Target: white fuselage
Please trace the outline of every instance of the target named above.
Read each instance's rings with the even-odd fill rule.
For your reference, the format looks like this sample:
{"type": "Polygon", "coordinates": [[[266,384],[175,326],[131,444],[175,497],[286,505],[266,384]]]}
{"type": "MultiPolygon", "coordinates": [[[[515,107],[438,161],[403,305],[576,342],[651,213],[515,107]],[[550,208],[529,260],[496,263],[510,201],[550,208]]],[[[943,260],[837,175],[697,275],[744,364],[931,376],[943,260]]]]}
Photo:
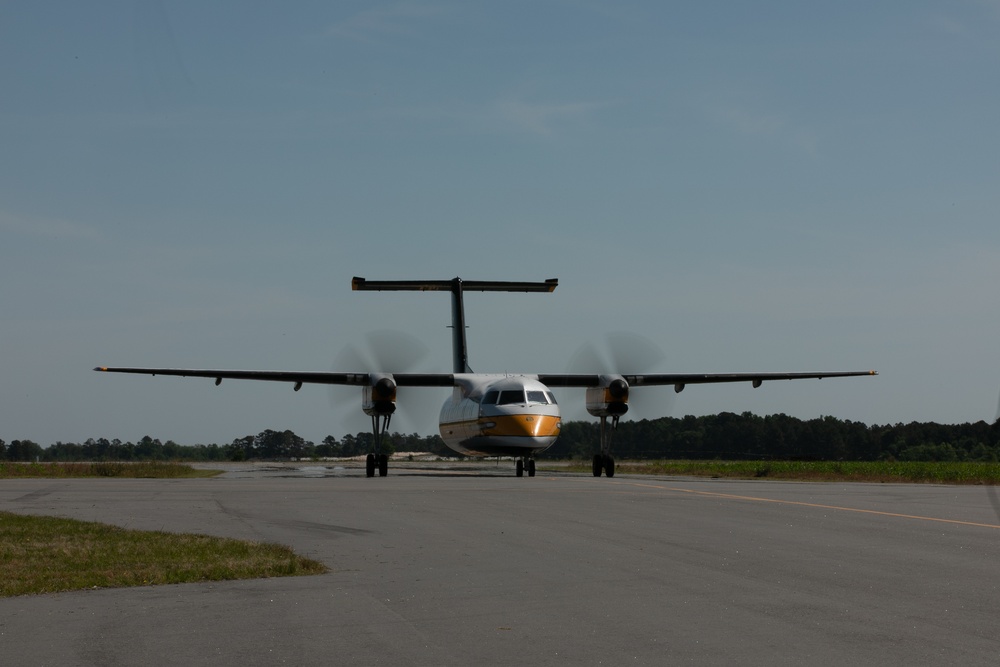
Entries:
{"type": "Polygon", "coordinates": [[[561,429],[560,411],[552,393],[543,383],[528,376],[506,375],[455,374],[456,386],[452,396],[442,405],[439,428],[441,436],[448,447],[464,455],[481,456],[531,456],[548,448],[554,443],[561,429]]]}

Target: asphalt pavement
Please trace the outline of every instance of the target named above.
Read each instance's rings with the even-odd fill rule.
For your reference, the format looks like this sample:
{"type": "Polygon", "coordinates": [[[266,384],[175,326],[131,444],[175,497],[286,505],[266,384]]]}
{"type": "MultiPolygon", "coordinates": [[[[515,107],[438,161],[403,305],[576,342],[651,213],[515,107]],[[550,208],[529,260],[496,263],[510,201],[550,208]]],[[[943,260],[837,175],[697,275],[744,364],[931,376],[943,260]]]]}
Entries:
{"type": "Polygon", "coordinates": [[[557,472],[517,479],[507,464],[394,464],[387,478],[367,479],[358,464],[229,465],[222,477],[194,480],[0,480],[0,509],[93,520],[135,528],[199,533],[286,544],[332,569],[320,576],[100,590],[0,599],[0,656],[9,665],[329,665],[682,665],[993,665],[999,654],[1000,521],[996,490],[990,487],[869,484],[830,484],[624,476],[611,479],[557,472]]]}

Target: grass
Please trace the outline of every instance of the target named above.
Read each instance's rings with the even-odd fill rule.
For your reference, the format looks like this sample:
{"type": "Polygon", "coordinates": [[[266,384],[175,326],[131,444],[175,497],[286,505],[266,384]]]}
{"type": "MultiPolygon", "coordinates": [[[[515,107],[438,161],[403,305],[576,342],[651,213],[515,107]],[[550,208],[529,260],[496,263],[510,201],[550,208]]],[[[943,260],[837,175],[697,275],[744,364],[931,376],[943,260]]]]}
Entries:
{"type": "MultiPolygon", "coordinates": [[[[693,476],[748,479],[759,478],[808,481],[850,481],[863,482],[969,484],[1000,485],[1000,464],[975,462],[850,462],[744,461],[663,461],[623,461],[616,464],[616,472],[637,474],[693,476]]],[[[589,470],[589,464],[578,469],[589,470]]]]}
{"type": "Polygon", "coordinates": [[[0,512],[0,596],[5,597],[86,589],[123,587],[318,574],[328,571],[322,563],[299,556],[286,546],[199,535],[130,530],[98,523],[43,516],[31,516],[0,512]]]}
{"type": "Polygon", "coordinates": [[[0,461],[0,478],[67,478],[90,477],[147,478],[195,478],[212,477],[218,475],[222,471],[196,469],[186,464],[163,462],[125,462],[121,461],[62,463],[25,463],[0,461]]]}

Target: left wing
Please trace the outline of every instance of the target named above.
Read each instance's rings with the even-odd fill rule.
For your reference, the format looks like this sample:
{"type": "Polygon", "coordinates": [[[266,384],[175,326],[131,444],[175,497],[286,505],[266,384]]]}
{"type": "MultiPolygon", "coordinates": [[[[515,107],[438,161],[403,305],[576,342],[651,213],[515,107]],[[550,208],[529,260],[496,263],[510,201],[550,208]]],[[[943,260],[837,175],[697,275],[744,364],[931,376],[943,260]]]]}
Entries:
{"type": "MultiPolygon", "coordinates": [[[[818,379],[829,377],[842,377],[878,375],[877,370],[863,371],[807,372],[783,373],[779,372],[757,373],[666,374],[662,373],[648,374],[622,374],[621,376],[631,387],[642,386],[673,385],[677,392],[682,391],[687,384],[745,382],[750,382],[757,388],[765,381],[777,380],[818,379]]],[[[593,387],[601,384],[600,375],[590,374],[540,374],[536,377],[546,385],[560,387],[593,387]]]]}

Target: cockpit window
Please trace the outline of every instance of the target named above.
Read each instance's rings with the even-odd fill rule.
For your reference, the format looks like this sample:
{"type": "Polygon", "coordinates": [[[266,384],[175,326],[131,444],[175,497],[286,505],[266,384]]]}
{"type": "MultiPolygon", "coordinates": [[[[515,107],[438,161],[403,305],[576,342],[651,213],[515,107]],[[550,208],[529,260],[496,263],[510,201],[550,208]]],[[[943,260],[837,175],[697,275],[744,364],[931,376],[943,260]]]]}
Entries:
{"type": "Polygon", "coordinates": [[[500,392],[498,404],[503,405],[525,403],[524,392],[521,390],[504,390],[500,392]]]}
{"type": "Polygon", "coordinates": [[[527,393],[528,403],[534,403],[547,404],[548,402],[546,395],[544,391],[536,390],[528,390],[527,393]]]}
{"type": "Polygon", "coordinates": [[[486,392],[481,401],[481,403],[485,405],[489,405],[496,404],[499,393],[499,390],[491,390],[486,392]]]}
{"type": "Polygon", "coordinates": [[[549,401],[549,403],[554,405],[558,403],[557,402],[554,395],[550,392],[546,391],[545,393],[549,401]]]}

